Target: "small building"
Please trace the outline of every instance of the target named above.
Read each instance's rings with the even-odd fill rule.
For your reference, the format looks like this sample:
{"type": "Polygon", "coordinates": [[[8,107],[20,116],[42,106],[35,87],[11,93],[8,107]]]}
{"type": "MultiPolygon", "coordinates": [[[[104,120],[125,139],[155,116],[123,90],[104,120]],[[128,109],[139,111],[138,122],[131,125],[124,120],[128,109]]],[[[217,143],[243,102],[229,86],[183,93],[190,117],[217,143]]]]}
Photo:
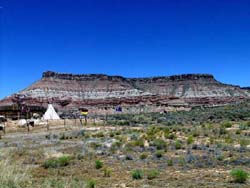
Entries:
{"type": "Polygon", "coordinates": [[[8,119],[16,120],[21,119],[31,118],[32,117],[34,113],[39,114],[41,116],[45,113],[46,109],[45,107],[41,106],[25,105],[27,106],[19,106],[16,104],[11,104],[13,105],[0,106],[0,115],[4,116],[8,119]]]}

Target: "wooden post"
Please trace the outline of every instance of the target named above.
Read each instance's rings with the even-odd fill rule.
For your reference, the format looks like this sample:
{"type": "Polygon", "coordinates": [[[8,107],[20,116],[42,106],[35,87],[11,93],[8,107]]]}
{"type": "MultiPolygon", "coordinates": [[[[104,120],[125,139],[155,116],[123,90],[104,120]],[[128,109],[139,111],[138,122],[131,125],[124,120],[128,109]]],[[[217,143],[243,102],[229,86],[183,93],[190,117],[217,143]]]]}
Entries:
{"type": "Polygon", "coordinates": [[[29,125],[26,119],[27,130],[29,135],[30,130],[29,125]]]}
{"type": "Polygon", "coordinates": [[[66,119],[64,119],[64,127],[66,131],[66,119]]]}
{"type": "Polygon", "coordinates": [[[105,126],[107,124],[108,118],[108,113],[106,111],[105,118],[105,126]]]}
{"type": "Polygon", "coordinates": [[[96,125],[96,115],[94,113],[94,115],[93,122],[94,120],[93,124],[96,125]]]}
{"type": "MultiPolygon", "coordinates": [[[[5,122],[4,123],[3,132],[5,136],[6,133],[6,126],[7,126],[5,122]]],[[[5,115],[5,117],[6,117],[6,116],[5,115]]]]}
{"type": "Polygon", "coordinates": [[[49,131],[49,120],[47,120],[47,131],[49,131]]]}
{"type": "Polygon", "coordinates": [[[87,115],[83,116],[85,117],[85,127],[87,124],[87,115]]]}

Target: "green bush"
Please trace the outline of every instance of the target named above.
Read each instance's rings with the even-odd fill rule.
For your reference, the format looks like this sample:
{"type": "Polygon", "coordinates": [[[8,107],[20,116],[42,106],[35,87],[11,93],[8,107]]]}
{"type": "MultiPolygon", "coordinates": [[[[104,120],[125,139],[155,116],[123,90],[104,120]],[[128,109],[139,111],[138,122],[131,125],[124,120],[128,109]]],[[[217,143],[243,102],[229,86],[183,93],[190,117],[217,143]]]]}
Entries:
{"type": "Polygon", "coordinates": [[[241,134],[241,130],[236,130],[236,134],[239,135],[241,134]]]}
{"type": "Polygon", "coordinates": [[[84,155],[80,153],[79,154],[78,153],[76,157],[79,161],[80,160],[84,159],[84,155]]]}
{"type": "Polygon", "coordinates": [[[247,180],[249,176],[249,175],[246,171],[239,169],[235,169],[233,170],[232,170],[230,174],[231,174],[232,178],[233,178],[235,183],[245,183],[247,180]]]}
{"type": "Polygon", "coordinates": [[[97,169],[101,169],[103,166],[103,162],[99,160],[98,159],[95,163],[96,170],[97,169]]]}
{"type": "Polygon", "coordinates": [[[246,124],[246,126],[250,127],[250,122],[249,120],[246,124]]]}
{"type": "Polygon", "coordinates": [[[142,160],[145,160],[148,156],[148,154],[144,153],[143,152],[140,156],[141,161],[142,160]]]}
{"type": "Polygon", "coordinates": [[[200,135],[199,131],[198,130],[194,130],[192,133],[193,137],[199,137],[200,135]]]}
{"type": "Polygon", "coordinates": [[[224,128],[231,128],[232,127],[232,123],[230,122],[223,122],[221,126],[224,128]]]}
{"type": "Polygon", "coordinates": [[[176,139],[176,135],[172,133],[173,134],[170,134],[166,137],[171,140],[172,140],[176,139]]]}
{"type": "Polygon", "coordinates": [[[57,160],[55,159],[50,159],[46,161],[45,161],[42,166],[46,169],[51,168],[57,168],[58,166],[57,160]]]}
{"type": "Polygon", "coordinates": [[[249,145],[249,140],[247,139],[241,139],[240,138],[239,143],[241,147],[247,147],[245,146],[249,145]]]}
{"type": "Polygon", "coordinates": [[[152,169],[154,170],[149,170],[147,173],[147,179],[150,180],[157,178],[159,175],[160,174],[158,170],[152,169]]]}
{"type": "Polygon", "coordinates": [[[189,145],[193,143],[194,141],[194,139],[192,135],[190,135],[187,139],[187,144],[189,145]]]}
{"type": "Polygon", "coordinates": [[[225,143],[230,144],[232,144],[234,142],[232,137],[229,135],[228,134],[225,138],[225,143]]]}
{"type": "Polygon", "coordinates": [[[96,186],[96,181],[94,180],[90,180],[88,181],[87,182],[87,188],[95,188],[96,186]]]}
{"type": "Polygon", "coordinates": [[[70,161],[70,157],[68,156],[61,156],[63,157],[59,157],[58,160],[59,167],[68,166],[70,161]]]}
{"type": "Polygon", "coordinates": [[[142,170],[137,170],[139,169],[132,171],[132,173],[131,174],[133,179],[138,180],[143,178],[143,174],[142,170]]]}
{"type": "Polygon", "coordinates": [[[50,159],[44,162],[42,166],[46,169],[51,168],[56,168],[61,167],[68,166],[70,161],[71,160],[69,156],[64,156],[60,157],[56,159],[50,159]]]}
{"type": "Polygon", "coordinates": [[[154,146],[156,146],[157,150],[161,150],[166,148],[167,145],[165,141],[161,139],[155,139],[153,143],[154,146]]]}
{"type": "Polygon", "coordinates": [[[181,141],[177,140],[175,142],[175,149],[178,150],[182,148],[182,146],[181,141]]]}
{"type": "Polygon", "coordinates": [[[111,177],[111,171],[112,173],[111,169],[107,168],[105,168],[103,172],[104,172],[104,177],[111,177]]]}
{"type": "Polygon", "coordinates": [[[248,130],[250,128],[248,126],[244,125],[240,125],[239,128],[241,130],[248,130]]]}
{"type": "Polygon", "coordinates": [[[127,146],[132,147],[139,147],[143,148],[144,146],[144,140],[142,139],[137,139],[139,140],[131,141],[127,144],[127,146]]]}
{"type": "Polygon", "coordinates": [[[105,136],[103,132],[99,132],[93,136],[101,138],[105,136]]]}
{"type": "Polygon", "coordinates": [[[219,135],[223,135],[227,134],[227,130],[226,129],[221,127],[220,129],[219,127],[219,135]]]}
{"type": "Polygon", "coordinates": [[[155,156],[158,158],[162,158],[164,154],[164,152],[160,150],[158,150],[157,152],[156,150],[155,156]]]}
{"type": "Polygon", "coordinates": [[[143,139],[140,139],[136,140],[134,144],[136,145],[134,146],[142,147],[143,149],[144,145],[144,140],[143,139]]]}
{"type": "Polygon", "coordinates": [[[168,166],[173,166],[173,160],[168,160],[167,163],[168,166]]]}

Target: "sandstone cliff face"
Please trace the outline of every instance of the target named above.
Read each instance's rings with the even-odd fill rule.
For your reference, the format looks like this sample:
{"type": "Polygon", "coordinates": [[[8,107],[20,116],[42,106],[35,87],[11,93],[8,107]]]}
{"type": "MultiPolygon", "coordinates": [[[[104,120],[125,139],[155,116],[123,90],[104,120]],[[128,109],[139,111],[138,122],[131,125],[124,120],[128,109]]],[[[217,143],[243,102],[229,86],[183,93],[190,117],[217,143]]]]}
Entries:
{"type": "Polygon", "coordinates": [[[129,97],[151,95],[162,95],[172,97],[188,98],[201,97],[248,97],[250,96],[248,91],[236,86],[223,84],[215,80],[212,75],[198,74],[191,74],[175,76],[165,77],[141,78],[126,78],[118,76],[98,75],[97,74],[85,75],[59,74],[54,72],[44,72],[42,79],[19,93],[32,97],[59,97],[66,98],[70,97],[74,100],[89,99],[97,99],[114,98],[129,97]]]}
{"type": "MultiPolygon", "coordinates": [[[[80,106],[87,106],[100,108],[104,106],[109,106],[113,107],[117,105],[132,106],[139,106],[143,105],[154,106],[152,109],[156,108],[156,106],[181,106],[204,105],[217,105],[229,103],[248,98],[250,97],[249,89],[243,89],[237,86],[229,85],[218,82],[212,75],[204,74],[190,74],[166,77],[138,78],[126,78],[119,76],[111,76],[100,74],[84,74],[80,75],[66,74],[62,74],[49,71],[44,73],[41,79],[27,88],[17,93],[28,104],[46,105],[48,102],[52,102],[58,108],[63,110],[76,108],[80,106]]],[[[14,95],[1,101],[0,102],[0,106],[13,103],[14,95]]]]}

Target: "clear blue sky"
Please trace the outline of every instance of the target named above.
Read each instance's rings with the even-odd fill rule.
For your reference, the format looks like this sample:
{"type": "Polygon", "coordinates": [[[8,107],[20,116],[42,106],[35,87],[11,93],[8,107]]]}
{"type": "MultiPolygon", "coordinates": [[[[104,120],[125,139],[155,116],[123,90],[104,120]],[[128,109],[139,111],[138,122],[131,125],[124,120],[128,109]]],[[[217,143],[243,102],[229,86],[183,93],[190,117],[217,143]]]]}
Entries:
{"type": "Polygon", "coordinates": [[[40,78],[43,71],[50,70],[59,72],[82,73],[104,73],[114,75],[121,75],[129,77],[141,77],[157,75],[167,75],[187,73],[213,73],[217,79],[223,82],[245,86],[250,86],[250,0],[244,0],[0,0],[0,36],[0,99],[24,88],[40,78]]]}

